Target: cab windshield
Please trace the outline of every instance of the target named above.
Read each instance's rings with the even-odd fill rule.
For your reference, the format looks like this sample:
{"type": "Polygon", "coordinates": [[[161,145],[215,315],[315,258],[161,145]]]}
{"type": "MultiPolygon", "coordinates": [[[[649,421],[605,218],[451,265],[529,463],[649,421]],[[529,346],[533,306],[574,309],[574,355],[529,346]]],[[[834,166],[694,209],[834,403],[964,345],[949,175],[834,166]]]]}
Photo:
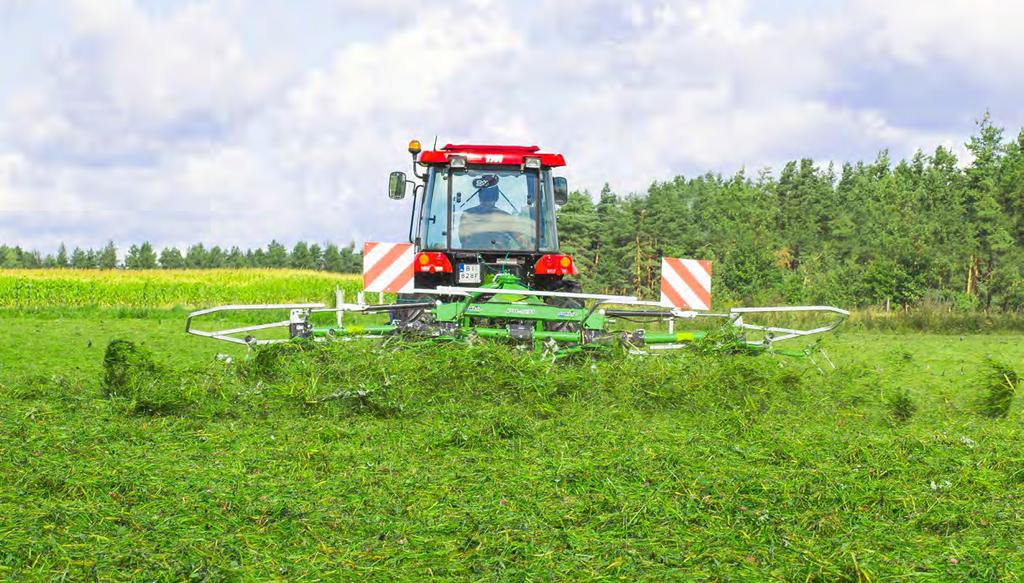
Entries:
{"type": "Polygon", "coordinates": [[[472,167],[465,169],[436,168],[431,171],[421,227],[423,247],[427,249],[457,249],[487,251],[536,251],[556,248],[549,172],[515,168],[472,167]]]}

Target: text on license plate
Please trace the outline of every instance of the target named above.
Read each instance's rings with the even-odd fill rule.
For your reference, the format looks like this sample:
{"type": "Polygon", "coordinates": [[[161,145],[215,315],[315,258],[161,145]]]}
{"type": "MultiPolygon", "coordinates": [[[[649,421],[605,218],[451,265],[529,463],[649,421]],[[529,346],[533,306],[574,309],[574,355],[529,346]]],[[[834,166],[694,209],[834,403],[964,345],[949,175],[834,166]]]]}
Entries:
{"type": "Polygon", "coordinates": [[[479,264],[468,264],[460,263],[459,268],[458,283],[481,283],[481,270],[479,264]]]}

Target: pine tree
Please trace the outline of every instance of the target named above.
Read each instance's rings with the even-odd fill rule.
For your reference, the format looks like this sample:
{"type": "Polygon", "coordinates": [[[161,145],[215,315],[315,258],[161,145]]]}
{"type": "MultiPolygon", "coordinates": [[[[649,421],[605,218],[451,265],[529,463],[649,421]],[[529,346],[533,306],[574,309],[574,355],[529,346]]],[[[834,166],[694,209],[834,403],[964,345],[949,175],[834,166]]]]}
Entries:
{"type": "Polygon", "coordinates": [[[238,246],[232,246],[225,259],[225,266],[231,268],[238,269],[240,268],[251,267],[247,260],[247,255],[242,253],[242,252],[238,246]]]}
{"type": "Polygon", "coordinates": [[[325,270],[331,272],[339,273],[343,272],[345,266],[338,248],[335,244],[328,244],[325,249],[323,257],[324,267],[325,270]]]}
{"type": "Polygon", "coordinates": [[[91,263],[90,258],[86,251],[76,246],[73,251],[70,258],[70,267],[77,269],[82,269],[94,267],[91,263]]]}
{"type": "Polygon", "coordinates": [[[215,245],[208,250],[205,266],[208,268],[223,268],[226,264],[226,255],[224,251],[221,247],[215,245]]]}
{"type": "Polygon", "coordinates": [[[43,257],[38,251],[32,250],[33,251],[24,250],[21,255],[21,263],[23,267],[33,269],[42,267],[43,263],[43,257]]]}
{"type": "Polygon", "coordinates": [[[152,246],[149,242],[145,242],[140,245],[131,245],[125,259],[124,264],[127,269],[152,269],[157,267],[157,258],[152,246]]]}
{"type": "Polygon", "coordinates": [[[304,241],[299,241],[294,246],[290,255],[289,266],[295,269],[314,269],[314,262],[308,246],[304,241]]]}
{"type": "Polygon", "coordinates": [[[323,270],[324,268],[323,250],[319,244],[313,243],[309,249],[313,267],[311,268],[318,270],[323,270]]]}
{"type": "Polygon", "coordinates": [[[54,260],[54,266],[60,268],[65,268],[69,266],[69,259],[67,250],[64,243],[61,242],[54,260]]]}
{"type": "Polygon", "coordinates": [[[1017,136],[1016,141],[1006,145],[1000,175],[999,188],[1000,202],[1013,227],[1013,232],[1018,249],[1024,248],[1024,129],[1017,136]]]}
{"type": "Polygon", "coordinates": [[[260,248],[251,251],[251,255],[252,255],[250,263],[253,267],[264,268],[262,267],[267,267],[267,261],[265,252],[260,248]]]}
{"type": "Polygon", "coordinates": [[[181,269],[185,267],[185,261],[179,249],[173,246],[171,247],[165,247],[161,252],[159,258],[160,267],[164,269],[181,269]]]}
{"type": "Polygon", "coordinates": [[[605,184],[600,194],[600,198],[595,210],[600,225],[594,257],[594,272],[591,279],[584,278],[585,288],[594,286],[616,292],[629,293],[635,291],[635,280],[633,276],[635,269],[634,250],[631,245],[634,241],[634,231],[624,205],[616,194],[612,192],[609,185],[605,184]]]}
{"type": "Polygon", "coordinates": [[[157,266],[157,257],[154,249],[151,243],[145,241],[141,244],[139,253],[140,257],[140,263],[143,269],[155,269],[157,266]]]}
{"type": "Polygon", "coordinates": [[[198,243],[189,246],[184,258],[184,267],[190,269],[200,269],[208,267],[208,252],[202,243],[198,243]]]}
{"type": "Polygon", "coordinates": [[[101,269],[115,269],[118,265],[117,252],[113,241],[108,241],[108,242],[99,253],[96,259],[96,265],[101,269]]]}
{"type": "Polygon", "coordinates": [[[267,248],[264,260],[264,267],[281,268],[288,267],[289,263],[289,259],[287,249],[280,243],[273,239],[267,248]]]}
{"type": "MultiPolygon", "coordinates": [[[[994,277],[1003,273],[1003,261],[1011,255],[1013,246],[1012,227],[1010,219],[999,202],[998,184],[1006,149],[1002,140],[1002,128],[995,127],[987,113],[980,122],[978,134],[970,139],[967,147],[975,157],[966,172],[969,188],[966,209],[968,223],[973,227],[974,251],[969,268],[969,278],[974,277],[974,286],[986,307],[991,305],[995,293],[1005,286],[994,277]]],[[[1002,275],[1001,280],[1009,276],[1002,275]]]]}
{"type": "Polygon", "coordinates": [[[131,244],[125,258],[124,264],[126,269],[141,269],[138,258],[139,252],[139,248],[136,244],[131,244]]]}
{"type": "Polygon", "coordinates": [[[0,246],[0,267],[10,269],[23,267],[21,260],[21,252],[20,248],[14,247],[0,246]]]}
{"type": "Polygon", "coordinates": [[[571,254],[580,273],[590,273],[593,269],[595,255],[598,245],[599,222],[595,206],[588,192],[571,192],[568,197],[567,202],[558,209],[557,223],[558,227],[559,246],[562,252],[571,254]]]}
{"type": "Polygon", "coordinates": [[[362,256],[360,253],[356,253],[355,244],[351,243],[340,250],[341,258],[341,273],[362,273],[362,256]]]}

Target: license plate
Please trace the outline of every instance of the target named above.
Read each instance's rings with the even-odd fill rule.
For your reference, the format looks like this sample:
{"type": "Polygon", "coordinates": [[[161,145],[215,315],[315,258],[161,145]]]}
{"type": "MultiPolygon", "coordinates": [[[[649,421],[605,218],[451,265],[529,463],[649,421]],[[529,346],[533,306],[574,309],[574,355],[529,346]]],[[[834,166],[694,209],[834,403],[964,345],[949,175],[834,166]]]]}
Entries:
{"type": "Polygon", "coordinates": [[[463,264],[459,264],[459,268],[458,283],[481,283],[481,270],[479,264],[463,264]]]}

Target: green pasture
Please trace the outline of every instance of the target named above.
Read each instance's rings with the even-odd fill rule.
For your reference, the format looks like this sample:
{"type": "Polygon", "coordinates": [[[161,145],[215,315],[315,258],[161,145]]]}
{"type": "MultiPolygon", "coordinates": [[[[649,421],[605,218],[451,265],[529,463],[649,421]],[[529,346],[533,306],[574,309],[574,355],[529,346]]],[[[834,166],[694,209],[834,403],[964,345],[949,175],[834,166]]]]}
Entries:
{"type": "MultiPolygon", "coordinates": [[[[261,352],[184,334],[187,309],[218,303],[332,301],[335,285],[351,292],[359,283],[351,277],[291,272],[0,272],[0,577],[15,580],[650,580],[936,580],[1017,580],[1024,565],[1019,533],[1024,525],[1024,456],[1017,374],[1024,360],[1019,321],[994,314],[859,313],[809,357],[721,355],[701,349],[634,357],[613,350],[553,363],[507,346],[343,342],[326,345],[291,344],[261,352]]],[[[211,327],[256,321],[237,313],[211,327]]]]}
{"type": "Polygon", "coordinates": [[[985,415],[993,396],[991,358],[1019,367],[1024,360],[1024,336],[1000,333],[971,335],[842,331],[826,340],[815,359],[704,355],[695,350],[644,358],[615,354],[554,364],[503,346],[379,346],[358,342],[270,351],[247,358],[246,349],[183,334],[183,310],[84,309],[0,314],[0,576],[12,579],[263,580],[267,579],[390,580],[1017,580],[1024,565],[1019,533],[1024,525],[1024,451],[1020,402],[1010,399],[1007,417],[985,415]],[[103,356],[113,338],[137,342],[120,375],[110,383],[103,356]]]}

